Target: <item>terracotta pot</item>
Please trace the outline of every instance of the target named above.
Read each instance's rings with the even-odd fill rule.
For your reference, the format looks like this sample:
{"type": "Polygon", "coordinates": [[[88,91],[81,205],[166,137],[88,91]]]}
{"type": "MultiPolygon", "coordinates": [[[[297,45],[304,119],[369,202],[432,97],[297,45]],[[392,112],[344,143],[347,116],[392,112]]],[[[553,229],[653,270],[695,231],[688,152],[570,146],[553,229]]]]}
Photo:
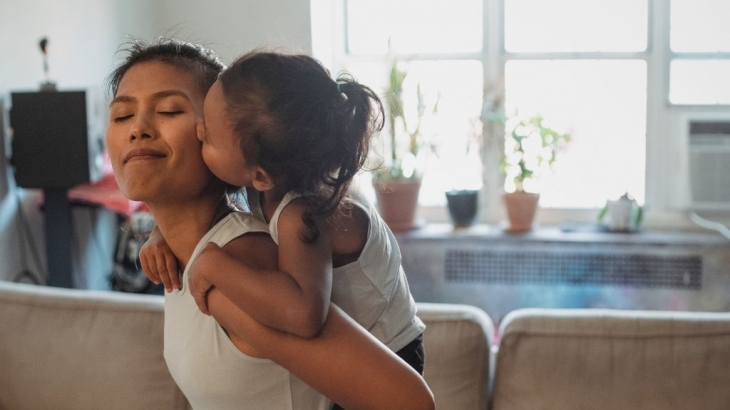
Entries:
{"type": "Polygon", "coordinates": [[[509,221],[508,232],[523,232],[530,231],[532,228],[539,201],[539,194],[530,193],[522,191],[511,193],[505,193],[503,196],[509,221]]]}
{"type": "Polygon", "coordinates": [[[378,209],[381,216],[388,226],[394,232],[401,232],[417,228],[419,225],[416,220],[416,212],[421,184],[421,179],[412,181],[398,182],[394,181],[388,182],[372,181],[376,193],[378,209]]]}

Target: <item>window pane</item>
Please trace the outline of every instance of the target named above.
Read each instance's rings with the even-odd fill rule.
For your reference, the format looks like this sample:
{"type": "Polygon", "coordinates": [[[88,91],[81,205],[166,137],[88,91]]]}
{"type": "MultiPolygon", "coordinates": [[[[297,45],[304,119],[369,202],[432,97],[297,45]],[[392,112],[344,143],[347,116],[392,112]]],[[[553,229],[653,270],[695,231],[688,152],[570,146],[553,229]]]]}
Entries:
{"type": "Polygon", "coordinates": [[[566,152],[557,158],[554,175],[542,179],[531,187],[541,193],[540,206],[568,208],[577,207],[583,208],[602,207],[606,199],[617,198],[628,190],[642,204],[644,199],[647,67],[644,61],[628,60],[585,60],[539,61],[511,61],[506,64],[505,90],[508,113],[518,108],[520,115],[540,114],[558,130],[572,132],[573,139],[566,152]]]}
{"type": "Polygon", "coordinates": [[[512,52],[597,52],[622,51],[626,52],[643,51],[647,48],[648,8],[646,0],[505,0],[505,50],[512,52]]]}
{"type": "Polygon", "coordinates": [[[400,53],[418,53],[479,52],[482,47],[482,0],[421,1],[415,0],[348,0],[347,5],[347,23],[349,52],[353,54],[386,54],[388,49],[388,39],[391,38],[393,49],[400,53]]]}
{"type": "MultiPolygon", "coordinates": [[[[428,149],[422,151],[423,155],[420,159],[424,172],[424,178],[419,199],[421,205],[445,205],[445,192],[452,189],[481,187],[481,173],[478,146],[468,144],[470,140],[480,140],[481,126],[474,121],[479,118],[481,107],[483,75],[481,62],[453,60],[451,61],[411,61],[406,64],[408,74],[404,86],[404,100],[406,112],[416,108],[416,89],[419,84],[428,110],[421,123],[421,133],[434,149],[434,154],[428,155],[428,149]],[[438,100],[438,110],[436,114],[430,115],[432,104],[438,100]],[[467,153],[467,147],[471,147],[471,151],[467,153]]],[[[351,63],[347,69],[360,81],[372,87],[381,95],[386,83],[388,66],[384,63],[351,63]]],[[[383,150],[387,141],[387,126],[373,144],[374,149],[383,150]]],[[[360,180],[363,189],[369,189],[369,181],[362,181],[369,176],[363,176],[360,180]]]]}
{"type": "Polygon", "coordinates": [[[726,0],[671,0],[671,29],[670,42],[672,50],[678,52],[715,52],[719,51],[730,52],[730,1],[726,0]]]}
{"type": "Polygon", "coordinates": [[[730,60],[672,60],[670,67],[670,102],[676,104],[730,104],[730,60]]]}

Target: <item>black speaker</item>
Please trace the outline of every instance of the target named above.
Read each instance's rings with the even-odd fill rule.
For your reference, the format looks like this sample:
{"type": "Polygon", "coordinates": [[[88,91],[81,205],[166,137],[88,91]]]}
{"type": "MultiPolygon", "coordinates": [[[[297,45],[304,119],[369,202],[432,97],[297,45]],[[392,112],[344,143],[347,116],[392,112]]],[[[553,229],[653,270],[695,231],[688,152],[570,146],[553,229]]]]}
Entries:
{"type": "Polygon", "coordinates": [[[104,132],[103,105],[96,91],[43,91],[39,92],[11,92],[10,125],[13,131],[12,148],[12,163],[15,169],[15,177],[17,185],[24,188],[57,189],[67,189],[83,183],[94,182],[103,176],[104,132]]]}

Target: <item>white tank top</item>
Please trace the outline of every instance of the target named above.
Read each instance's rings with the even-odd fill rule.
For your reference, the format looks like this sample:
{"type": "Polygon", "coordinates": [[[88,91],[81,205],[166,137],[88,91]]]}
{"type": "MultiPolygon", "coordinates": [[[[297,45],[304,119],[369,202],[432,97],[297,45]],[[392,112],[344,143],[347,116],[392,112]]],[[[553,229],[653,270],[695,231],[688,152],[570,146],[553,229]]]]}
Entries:
{"type": "MultiPolygon", "coordinates": [[[[313,410],[324,410],[330,407],[330,401],[280,366],[269,360],[251,357],[238,350],[221,327],[213,318],[200,312],[187,287],[187,266],[182,278],[183,290],[165,293],[164,356],[172,376],[195,410],[313,410]]],[[[199,242],[190,258],[189,267],[207,242],[213,242],[222,247],[232,240],[248,232],[268,232],[266,225],[243,213],[231,213],[214,226],[199,242]]]]}
{"type": "MultiPolygon", "coordinates": [[[[349,264],[333,269],[331,301],[340,307],[351,317],[394,352],[404,347],[424,331],[425,325],[416,315],[416,306],[409,289],[407,279],[401,264],[401,254],[396,239],[374,207],[358,196],[352,195],[347,198],[368,215],[369,221],[367,240],[358,260],[349,264]]],[[[278,220],[281,213],[288,204],[299,196],[290,192],[284,197],[272,216],[269,226],[269,231],[274,241],[278,244],[278,220]]],[[[265,221],[260,204],[259,193],[249,188],[247,192],[249,206],[253,215],[261,221],[265,221]]]]}

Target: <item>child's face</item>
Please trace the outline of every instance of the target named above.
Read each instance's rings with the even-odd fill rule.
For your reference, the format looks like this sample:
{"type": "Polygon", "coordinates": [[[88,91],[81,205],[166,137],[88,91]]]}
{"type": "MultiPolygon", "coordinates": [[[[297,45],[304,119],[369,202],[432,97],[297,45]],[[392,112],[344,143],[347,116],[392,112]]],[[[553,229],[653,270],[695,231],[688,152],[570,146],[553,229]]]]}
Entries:
{"type": "Polygon", "coordinates": [[[220,83],[216,82],[210,89],[205,99],[204,107],[205,127],[205,135],[200,139],[203,143],[202,154],[204,161],[211,171],[220,179],[229,184],[240,187],[246,187],[251,186],[256,167],[248,165],[245,161],[239,141],[234,132],[234,125],[228,118],[225,98],[220,83]]]}
{"type": "Polygon", "coordinates": [[[110,108],[110,120],[106,135],[107,146],[115,175],[121,190],[128,198],[148,202],[179,201],[191,196],[197,196],[209,186],[212,176],[200,158],[200,145],[197,139],[197,131],[202,121],[202,107],[204,95],[194,78],[186,72],[168,64],[156,62],[145,62],[133,66],[124,74],[110,108]]]}

